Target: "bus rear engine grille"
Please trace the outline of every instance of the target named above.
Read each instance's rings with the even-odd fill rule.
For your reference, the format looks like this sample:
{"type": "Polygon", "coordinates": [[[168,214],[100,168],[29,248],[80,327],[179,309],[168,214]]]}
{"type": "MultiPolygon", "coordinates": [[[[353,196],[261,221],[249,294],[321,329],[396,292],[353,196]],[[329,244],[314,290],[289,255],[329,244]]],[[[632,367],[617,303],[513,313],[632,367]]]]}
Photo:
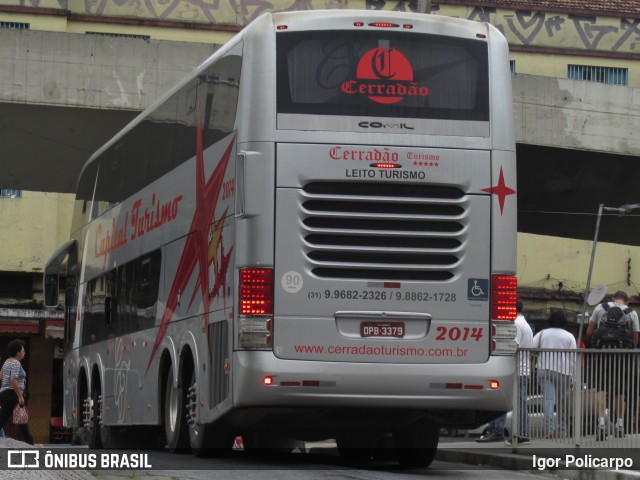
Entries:
{"type": "Polygon", "coordinates": [[[302,203],[303,227],[306,257],[311,262],[313,275],[324,278],[335,278],[387,280],[445,281],[453,277],[460,264],[466,235],[467,198],[460,189],[448,186],[318,182],[305,186],[302,203]]]}
{"type": "Polygon", "coordinates": [[[356,183],[338,182],[313,182],[304,186],[303,190],[307,193],[315,195],[368,196],[380,197],[385,196],[415,198],[435,198],[462,199],[465,193],[457,187],[433,185],[407,184],[394,184],[372,183],[360,182],[356,183]]]}

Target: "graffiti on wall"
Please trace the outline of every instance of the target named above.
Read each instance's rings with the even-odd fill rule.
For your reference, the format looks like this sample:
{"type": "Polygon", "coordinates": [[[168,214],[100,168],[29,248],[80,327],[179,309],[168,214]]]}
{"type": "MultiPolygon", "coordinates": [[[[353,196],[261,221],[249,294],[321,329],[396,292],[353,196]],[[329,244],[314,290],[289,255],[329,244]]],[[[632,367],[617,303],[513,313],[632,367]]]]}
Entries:
{"type": "MultiPolygon", "coordinates": [[[[266,11],[284,11],[344,8],[414,12],[418,10],[418,0],[0,0],[0,5],[66,9],[75,14],[149,19],[169,21],[239,26],[245,25],[266,11]]],[[[453,5],[439,5],[432,1],[431,14],[463,18],[492,24],[504,34],[511,45],[572,48],[585,50],[633,53],[640,53],[640,18],[620,18],[589,16],[549,12],[508,10],[495,8],[453,5]]]]}
{"type": "Polygon", "coordinates": [[[507,38],[510,45],[573,48],[579,49],[634,53],[640,53],[640,19],[615,18],[528,11],[514,11],[477,7],[462,7],[467,15],[460,15],[461,8],[442,8],[435,6],[436,13],[490,23],[500,30],[507,38]]]}

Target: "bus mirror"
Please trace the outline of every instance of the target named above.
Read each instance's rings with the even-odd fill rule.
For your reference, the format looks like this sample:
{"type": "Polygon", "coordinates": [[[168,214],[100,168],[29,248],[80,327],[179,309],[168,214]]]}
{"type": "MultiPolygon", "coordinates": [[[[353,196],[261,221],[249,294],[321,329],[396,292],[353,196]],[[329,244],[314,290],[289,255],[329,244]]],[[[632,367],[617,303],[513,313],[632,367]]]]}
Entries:
{"type": "Polygon", "coordinates": [[[57,307],[58,305],[59,288],[58,283],[59,279],[57,274],[45,274],[44,289],[44,299],[46,307],[57,307]]]}

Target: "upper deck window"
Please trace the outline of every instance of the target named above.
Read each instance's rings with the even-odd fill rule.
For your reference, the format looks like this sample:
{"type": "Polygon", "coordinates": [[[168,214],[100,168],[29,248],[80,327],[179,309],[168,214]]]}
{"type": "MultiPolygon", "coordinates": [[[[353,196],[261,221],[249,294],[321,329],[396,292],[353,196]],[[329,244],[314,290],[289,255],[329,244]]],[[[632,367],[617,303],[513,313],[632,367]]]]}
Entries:
{"type": "Polygon", "coordinates": [[[408,118],[489,121],[488,58],[486,42],[442,36],[401,32],[345,32],[341,31],[289,32],[277,33],[278,113],[324,115],[371,116],[408,118]]]}

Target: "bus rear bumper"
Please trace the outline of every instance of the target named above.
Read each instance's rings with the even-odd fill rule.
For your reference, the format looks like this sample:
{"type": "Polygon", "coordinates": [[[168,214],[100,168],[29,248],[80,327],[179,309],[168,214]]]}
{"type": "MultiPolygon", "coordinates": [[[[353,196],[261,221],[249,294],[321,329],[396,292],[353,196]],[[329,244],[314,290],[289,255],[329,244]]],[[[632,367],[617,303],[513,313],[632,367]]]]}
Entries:
{"type": "Polygon", "coordinates": [[[233,407],[240,408],[273,407],[352,408],[389,408],[431,410],[463,410],[504,412],[511,409],[515,374],[515,359],[509,356],[491,357],[484,363],[470,364],[403,364],[324,362],[277,359],[272,352],[258,351],[238,351],[233,353],[233,407]],[[497,382],[497,388],[491,388],[491,382],[497,382]]]}

